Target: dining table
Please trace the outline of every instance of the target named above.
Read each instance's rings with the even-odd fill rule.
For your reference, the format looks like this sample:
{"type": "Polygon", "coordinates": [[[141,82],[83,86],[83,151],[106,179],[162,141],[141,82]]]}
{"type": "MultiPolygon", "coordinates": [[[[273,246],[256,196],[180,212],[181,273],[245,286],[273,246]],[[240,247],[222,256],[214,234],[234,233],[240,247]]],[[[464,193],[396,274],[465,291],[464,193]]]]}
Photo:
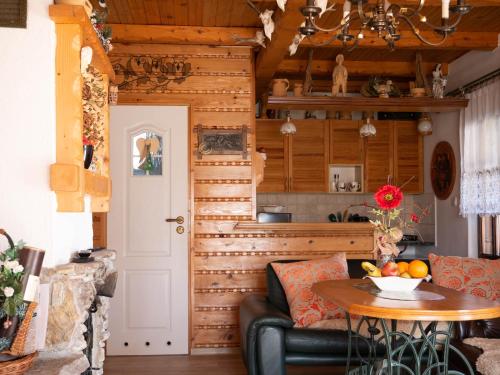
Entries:
{"type": "Polygon", "coordinates": [[[464,355],[450,343],[453,333],[454,322],[497,318],[500,317],[500,303],[423,281],[414,291],[396,292],[379,290],[369,279],[324,280],[313,284],[312,291],[325,300],[332,302],[344,311],[349,339],[346,371],[346,375],[364,375],[379,374],[396,375],[400,374],[419,375],[442,374],[447,375],[474,375],[473,368],[464,355]],[[449,368],[449,352],[453,352],[463,360],[469,374],[449,368]],[[361,346],[369,348],[368,352],[360,350],[361,346]],[[353,361],[360,365],[351,368],[353,361]]]}

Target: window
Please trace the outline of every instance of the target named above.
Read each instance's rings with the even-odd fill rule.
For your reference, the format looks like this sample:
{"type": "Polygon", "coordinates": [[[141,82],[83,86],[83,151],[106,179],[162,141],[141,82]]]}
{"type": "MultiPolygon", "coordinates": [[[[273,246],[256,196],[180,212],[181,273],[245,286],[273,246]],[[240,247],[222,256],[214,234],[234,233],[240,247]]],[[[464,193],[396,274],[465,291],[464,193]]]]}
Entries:
{"type": "Polygon", "coordinates": [[[162,175],[162,168],[163,150],[162,137],[152,131],[146,130],[132,136],[132,176],[158,175],[162,175]]]}

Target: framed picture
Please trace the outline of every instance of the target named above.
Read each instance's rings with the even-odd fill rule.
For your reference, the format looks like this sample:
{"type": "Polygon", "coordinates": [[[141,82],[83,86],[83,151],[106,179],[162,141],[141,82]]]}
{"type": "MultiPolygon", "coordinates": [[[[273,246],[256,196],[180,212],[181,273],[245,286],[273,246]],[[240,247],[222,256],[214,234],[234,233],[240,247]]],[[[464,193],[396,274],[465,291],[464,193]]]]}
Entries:
{"type": "Polygon", "coordinates": [[[447,142],[443,141],[438,143],[435,147],[432,155],[431,164],[431,181],[434,193],[438,199],[445,200],[449,197],[453,190],[456,176],[456,163],[454,153],[451,145],[447,142]]]}
{"type": "Polygon", "coordinates": [[[234,130],[230,129],[226,130],[212,129],[203,129],[202,125],[199,124],[196,129],[198,134],[198,139],[197,158],[202,159],[203,155],[234,155],[241,154],[244,160],[247,158],[247,126],[243,126],[241,130],[239,129],[234,130]]]}
{"type": "Polygon", "coordinates": [[[27,0],[5,0],[0,2],[0,27],[21,28],[26,28],[27,10],[27,0]]]}
{"type": "Polygon", "coordinates": [[[500,257],[500,216],[491,216],[487,215],[485,216],[478,216],[478,256],[482,258],[488,258],[495,259],[500,257]]]}

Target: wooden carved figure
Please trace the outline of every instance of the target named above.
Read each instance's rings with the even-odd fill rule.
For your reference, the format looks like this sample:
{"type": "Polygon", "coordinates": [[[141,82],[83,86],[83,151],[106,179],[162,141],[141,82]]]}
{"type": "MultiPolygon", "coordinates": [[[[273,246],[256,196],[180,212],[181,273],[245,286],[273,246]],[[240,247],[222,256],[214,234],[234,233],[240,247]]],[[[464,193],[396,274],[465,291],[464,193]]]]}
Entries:
{"type": "Polygon", "coordinates": [[[343,64],[344,60],[344,56],[340,53],[336,58],[337,65],[335,67],[332,74],[333,85],[332,86],[332,96],[339,96],[340,91],[344,97],[347,92],[347,86],[348,72],[346,68],[343,64]]]}

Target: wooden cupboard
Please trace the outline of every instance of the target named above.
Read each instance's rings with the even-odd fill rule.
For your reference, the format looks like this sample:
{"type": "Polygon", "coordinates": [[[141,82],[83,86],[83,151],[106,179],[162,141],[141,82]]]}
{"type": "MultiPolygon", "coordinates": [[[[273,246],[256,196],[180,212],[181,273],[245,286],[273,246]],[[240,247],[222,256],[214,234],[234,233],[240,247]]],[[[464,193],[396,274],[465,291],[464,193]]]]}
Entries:
{"type": "Polygon", "coordinates": [[[387,184],[387,177],[393,175],[393,140],[392,121],[372,121],[377,131],[375,136],[364,138],[364,145],[365,156],[364,165],[364,178],[365,182],[364,187],[366,192],[374,192],[382,185],[387,184]]]}
{"type": "Polygon", "coordinates": [[[264,149],[267,156],[263,182],[257,188],[258,192],[322,192],[328,189],[329,120],[293,120],[298,132],[292,136],[285,136],[280,133],[280,128],[284,120],[259,120],[256,132],[256,144],[257,150],[264,149]]]}
{"type": "Polygon", "coordinates": [[[379,186],[387,183],[389,175],[395,184],[400,186],[413,177],[403,190],[407,193],[423,193],[423,141],[417,130],[417,123],[413,121],[372,121],[378,131],[375,137],[360,138],[359,129],[365,121],[339,120],[294,120],[298,132],[292,136],[284,136],[279,132],[283,120],[258,120],[256,134],[257,148],[265,148],[267,155],[266,166],[264,172],[264,181],[257,188],[257,192],[328,192],[328,164],[355,165],[363,164],[364,168],[364,192],[375,192],[379,186]]]}
{"type": "Polygon", "coordinates": [[[364,143],[362,138],[359,133],[360,121],[342,120],[330,120],[329,145],[329,164],[362,164],[364,159],[364,143]]]}

